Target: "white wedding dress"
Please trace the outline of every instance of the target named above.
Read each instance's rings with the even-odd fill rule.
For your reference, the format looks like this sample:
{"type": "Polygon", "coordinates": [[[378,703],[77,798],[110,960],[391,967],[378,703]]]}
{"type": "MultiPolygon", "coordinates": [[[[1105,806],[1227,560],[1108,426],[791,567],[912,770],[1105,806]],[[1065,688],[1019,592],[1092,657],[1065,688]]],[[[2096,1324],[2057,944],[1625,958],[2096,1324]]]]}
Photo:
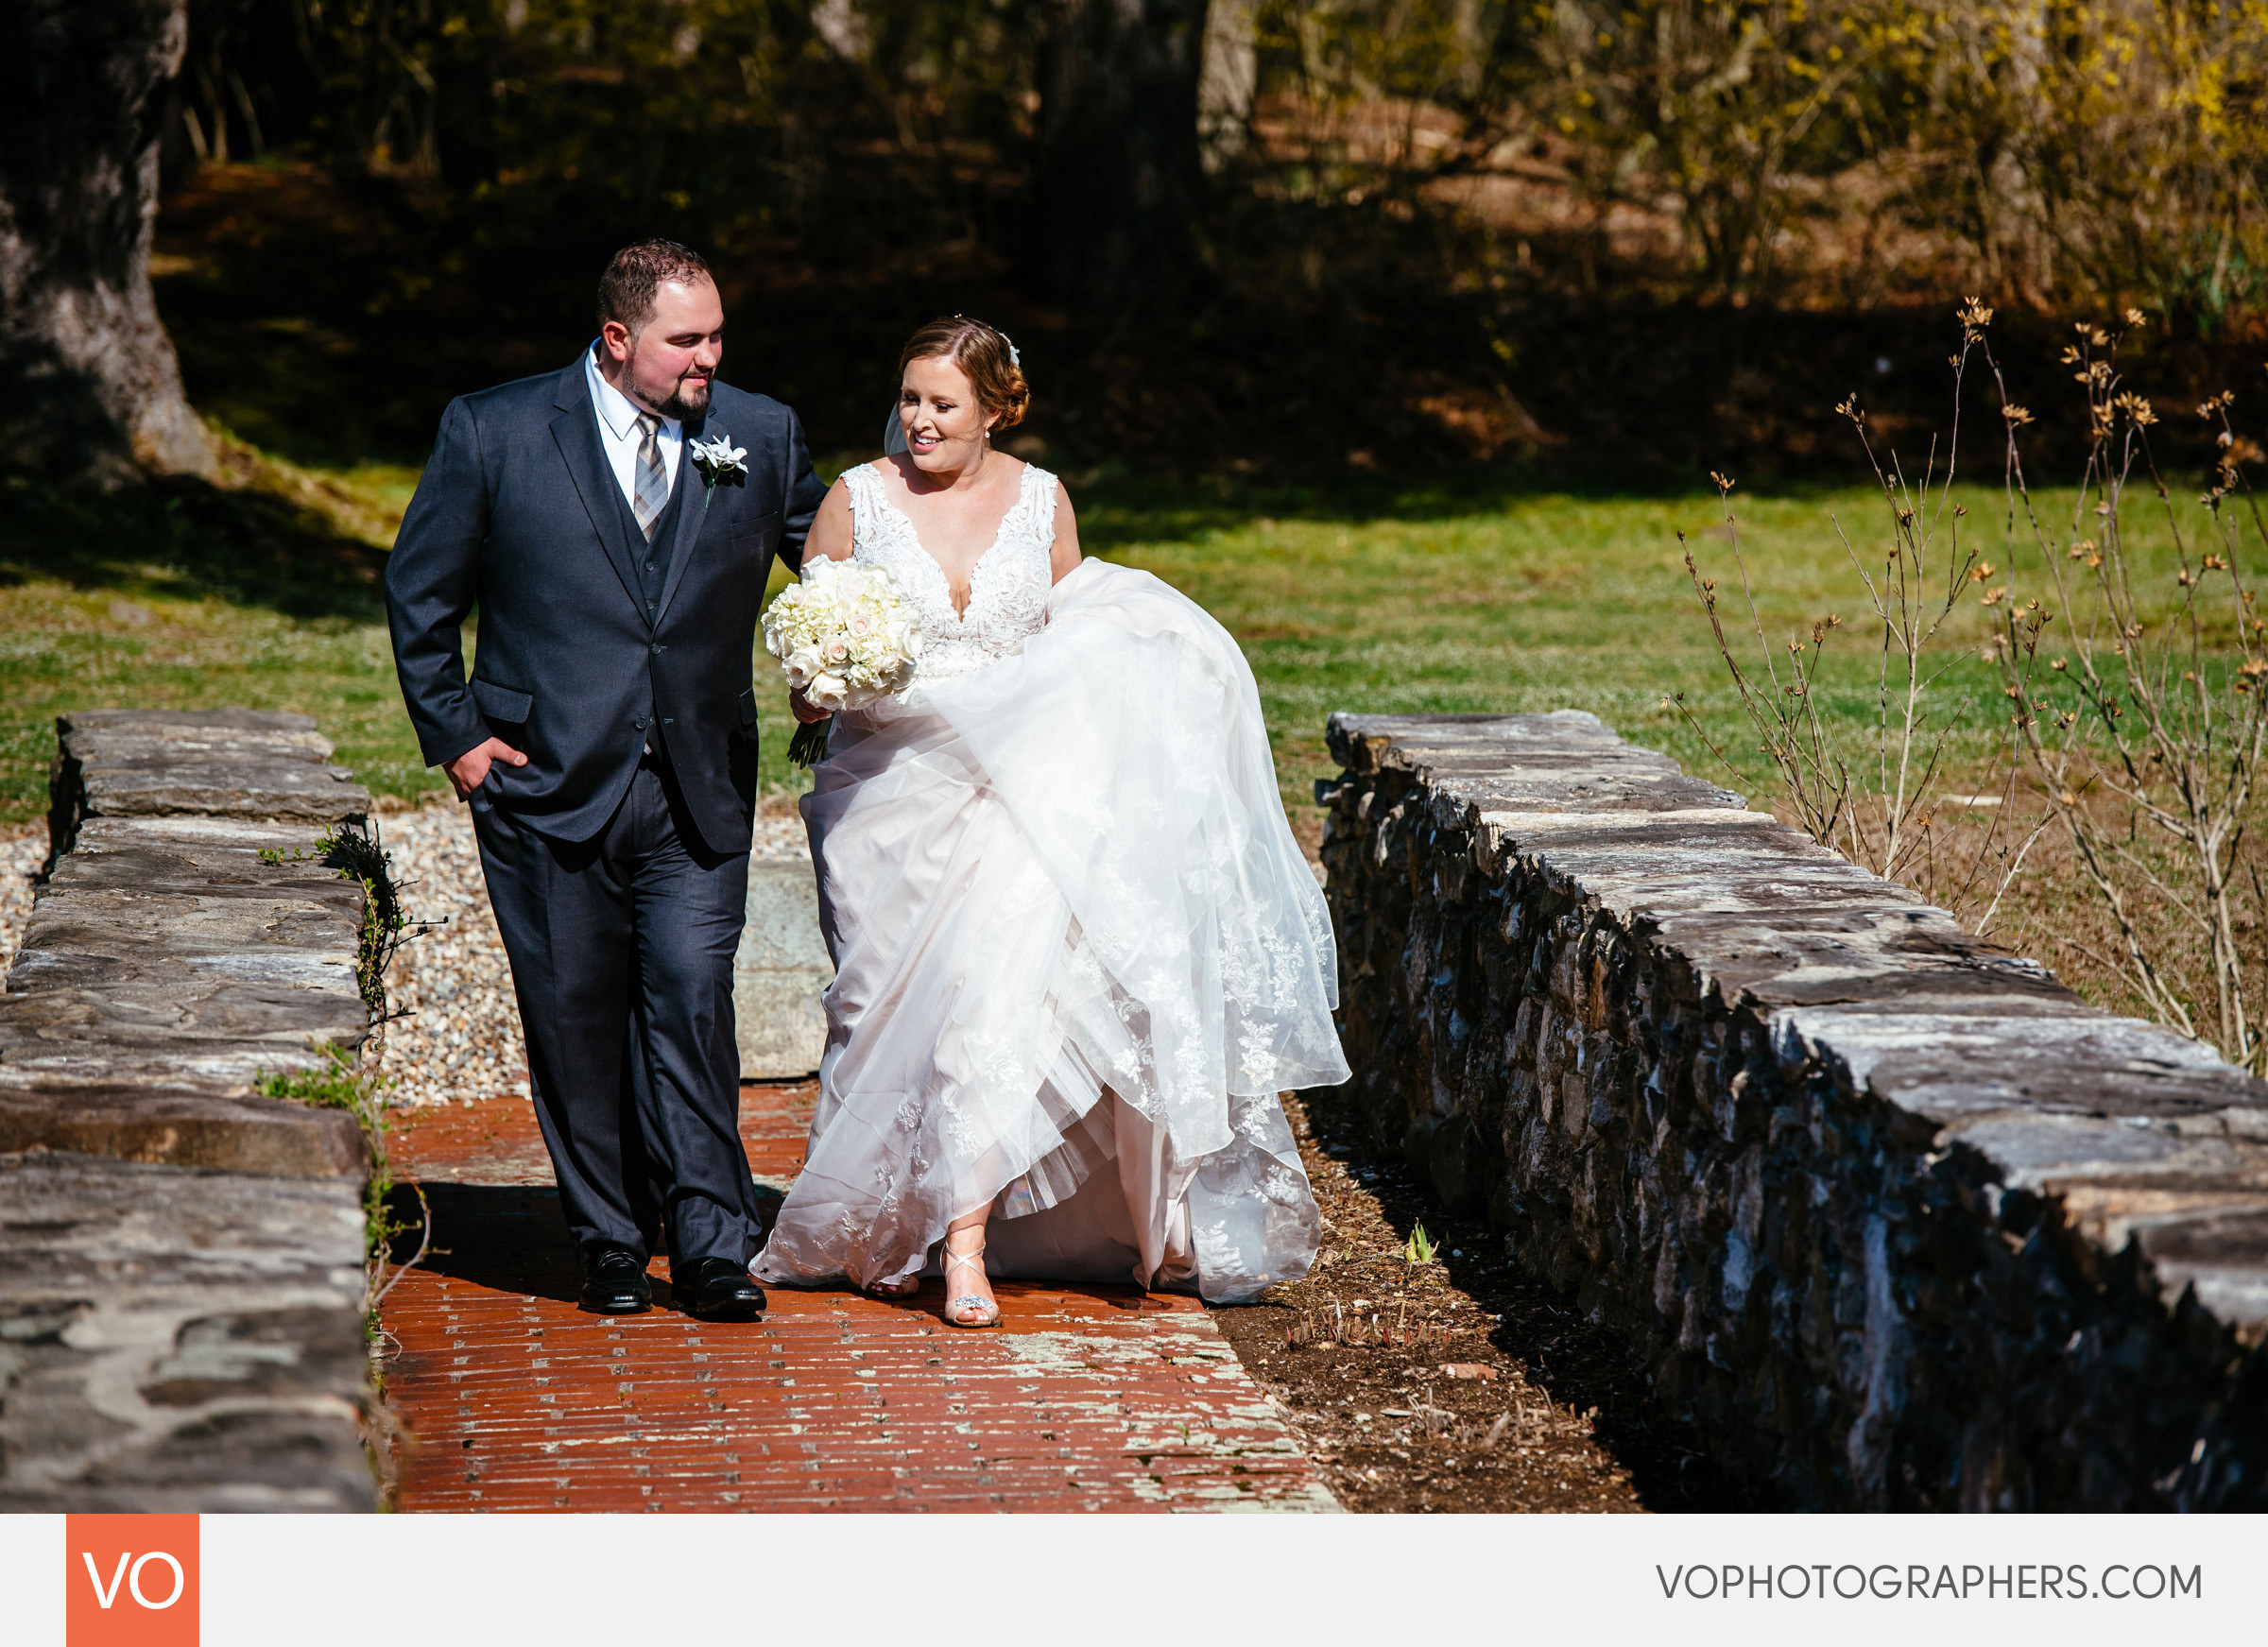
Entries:
{"type": "Polygon", "coordinates": [[[1333,1027],[1335,956],[1323,897],[1284,820],[1255,685],[1235,643],[1202,609],[1150,575],[1090,559],[1050,589],[1056,477],[1027,466],[1018,500],[972,573],[966,615],[954,614],[945,575],[867,466],[847,473],[857,562],[887,570],[922,618],[925,646],[915,683],[869,710],[838,715],[804,809],[836,979],[825,996],[829,1033],[805,1165],[752,1269],[765,1282],[874,1284],[936,1269],[935,1251],[952,1221],[990,1204],[987,1265],[994,1276],[1128,1282],[1236,1301],[1308,1272],[1321,1222],[1278,1091],[1342,1082],[1349,1073],[1333,1027]]]}

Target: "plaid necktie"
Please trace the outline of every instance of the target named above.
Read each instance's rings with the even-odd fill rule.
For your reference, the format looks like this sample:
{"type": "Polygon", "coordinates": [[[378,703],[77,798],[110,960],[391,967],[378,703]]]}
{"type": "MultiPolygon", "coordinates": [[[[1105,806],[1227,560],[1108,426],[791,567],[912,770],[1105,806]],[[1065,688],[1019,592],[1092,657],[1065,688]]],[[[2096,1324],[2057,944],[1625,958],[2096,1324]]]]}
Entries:
{"type": "Polygon", "coordinates": [[[668,503],[668,482],[657,437],[661,420],[649,413],[642,413],[635,420],[642,436],[637,454],[633,513],[647,540],[652,540],[659,518],[668,503]]]}

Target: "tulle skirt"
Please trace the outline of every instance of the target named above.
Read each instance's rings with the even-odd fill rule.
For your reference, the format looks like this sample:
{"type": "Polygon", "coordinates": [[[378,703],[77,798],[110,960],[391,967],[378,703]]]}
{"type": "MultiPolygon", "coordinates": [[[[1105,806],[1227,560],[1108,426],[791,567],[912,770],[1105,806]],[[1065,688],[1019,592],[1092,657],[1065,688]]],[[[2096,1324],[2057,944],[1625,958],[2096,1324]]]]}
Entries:
{"type": "Polygon", "coordinates": [[[988,1205],[988,1267],[1000,1277],[1127,1281],[1235,1301],[1308,1272],[1321,1222],[1278,1094],[1348,1078],[1333,1025],[1336,960],[1323,898],[1284,821],[1255,685],[1236,644],[1202,609],[1149,575],[1090,559],[1054,589],[1047,624],[1018,655],[977,673],[929,684],[837,722],[804,808],[836,978],[826,997],[829,1035],[806,1162],[753,1269],[770,1283],[883,1282],[928,1270],[949,1224],[988,1205]]]}

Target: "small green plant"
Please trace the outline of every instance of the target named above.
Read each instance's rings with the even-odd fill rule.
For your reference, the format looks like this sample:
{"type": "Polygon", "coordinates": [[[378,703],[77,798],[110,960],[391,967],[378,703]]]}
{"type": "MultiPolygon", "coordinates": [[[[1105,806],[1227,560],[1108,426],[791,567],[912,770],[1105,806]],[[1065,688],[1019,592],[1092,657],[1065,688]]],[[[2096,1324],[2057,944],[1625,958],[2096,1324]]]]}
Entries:
{"type": "Polygon", "coordinates": [[[1420,1223],[1414,1227],[1401,1254],[1406,1262],[1424,1265],[1438,1262],[1438,1249],[1420,1223]]]}
{"type": "Polygon", "coordinates": [[[388,1265],[395,1240],[412,1227],[397,1218],[390,1203],[394,1183],[390,1171],[387,1140],[389,1128],[385,1082],[360,1067],[355,1055],[330,1044],[318,1048],[326,1062],[321,1069],[265,1072],[255,1087],[262,1096],[348,1111],[361,1126],[370,1153],[371,1170],[363,1193],[366,1221],[366,1329],[376,1338],[379,1307],[401,1275],[421,1261],[430,1245],[431,1218],[421,1189],[411,1186],[421,1204],[420,1243],[416,1252],[402,1265],[388,1265]]]}
{"type": "Polygon", "coordinates": [[[390,857],[378,843],[375,825],[341,824],[320,838],[316,847],[323,861],[343,878],[356,881],[364,889],[365,899],[357,961],[357,983],[374,1021],[383,1022],[387,1015],[383,971],[399,941],[404,919],[390,870],[390,857]]]}
{"type": "Polygon", "coordinates": [[[409,921],[401,900],[402,888],[393,876],[390,853],[384,849],[374,818],[358,818],[344,822],[318,839],[314,855],[363,887],[365,898],[356,968],[358,987],[375,1028],[390,1021],[385,986],[385,972],[403,943],[440,923],[409,921]]]}

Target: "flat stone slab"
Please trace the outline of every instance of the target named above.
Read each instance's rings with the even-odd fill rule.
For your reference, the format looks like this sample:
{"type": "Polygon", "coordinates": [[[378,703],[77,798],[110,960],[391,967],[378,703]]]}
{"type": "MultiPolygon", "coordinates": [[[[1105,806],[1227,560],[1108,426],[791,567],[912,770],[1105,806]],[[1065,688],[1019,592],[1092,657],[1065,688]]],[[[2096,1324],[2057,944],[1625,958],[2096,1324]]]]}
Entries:
{"type": "Polygon", "coordinates": [[[96,815],[198,814],[264,819],[300,819],[326,823],[369,813],[369,796],[346,768],[302,763],[259,764],[249,763],[115,763],[86,775],[86,811],[96,815]]]}
{"type": "Polygon", "coordinates": [[[0,1512],[357,1511],[374,1508],[374,1488],[357,1427],[367,1389],[360,1186],[347,1178],[298,1178],[193,1171],[57,1153],[0,1155],[0,1512]]]}
{"type": "Polygon", "coordinates": [[[224,1095],[249,1095],[265,1074],[324,1070],[329,1060],[298,1034],[265,1039],[226,1033],[226,1025],[186,1012],[163,1016],[126,1009],[113,1000],[78,991],[58,991],[35,995],[0,997],[0,1088],[51,1088],[60,1086],[105,1086],[120,1088],[191,1087],[224,1095]]]}
{"type": "Polygon", "coordinates": [[[99,1085],[46,1087],[0,1084],[0,1155],[44,1149],[151,1164],[291,1176],[343,1177],[361,1184],[369,1171],[369,1154],[361,1126],[351,1114],[286,1100],[222,1095],[189,1088],[99,1085]]]}
{"type": "Polygon", "coordinates": [[[304,759],[325,760],[335,747],[319,731],[317,718],[302,713],[231,708],[208,711],[129,709],[73,711],[59,717],[59,730],[85,749],[112,748],[127,752],[186,751],[248,748],[297,750],[304,759]]]}
{"type": "Polygon", "coordinates": [[[355,977],[363,893],[313,855],[321,831],[314,826],[193,818],[88,818],[41,890],[0,1003],[0,1086],[195,1087],[223,1093],[248,1093],[264,1072],[319,1068],[321,1045],[355,1049],[369,1037],[369,1019],[355,977]]]}
{"type": "Polygon", "coordinates": [[[113,710],[74,712],[58,717],[58,754],[50,782],[51,864],[70,849],[87,817],[183,815],[333,824],[369,813],[370,797],[349,770],[329,763],[332,746],[310,716],[231,709],[203,712],[113,710]]]}

